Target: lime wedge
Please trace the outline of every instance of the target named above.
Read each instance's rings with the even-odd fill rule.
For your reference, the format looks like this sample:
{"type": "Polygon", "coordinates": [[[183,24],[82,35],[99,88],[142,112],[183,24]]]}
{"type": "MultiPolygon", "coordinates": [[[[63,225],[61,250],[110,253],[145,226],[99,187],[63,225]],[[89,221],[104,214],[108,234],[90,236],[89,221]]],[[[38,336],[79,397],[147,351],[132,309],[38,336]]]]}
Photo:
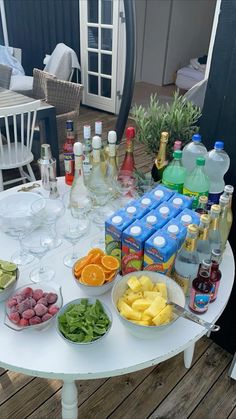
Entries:
{"type": "Polygon", "coordinates": [[[2,274],[0,277],[0,288],[6,289],[4,288],[6,288],[16,280],[16,276],[14,274],[14,276],[10,274],[2,274]]]}
{"type": "Polygon", "coordinates": [[[1,267],[4,271],[8,272],[12,272],[16,271],[17,267],[17,265],[11,262],[3,261],[1,261],[1,267]]]}

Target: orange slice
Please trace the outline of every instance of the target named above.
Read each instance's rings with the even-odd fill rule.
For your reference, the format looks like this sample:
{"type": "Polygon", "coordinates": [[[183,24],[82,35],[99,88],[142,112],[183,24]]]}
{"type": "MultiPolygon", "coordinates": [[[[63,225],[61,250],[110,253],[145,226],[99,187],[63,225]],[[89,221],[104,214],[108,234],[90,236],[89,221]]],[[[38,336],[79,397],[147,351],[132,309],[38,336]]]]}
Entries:
{"type": "Polygon", "coordinates": [[[103,250],[102,250],[99,248],[92,248],[88,253],[88,255],[98,256],[96,255],[104,256],[104,254],[103,250]]]}
{"type": "Polygon", "coordinates": [[[114,272],[106,273],[105,274],[105,281],[107,282],[111,282],[114,278],[116,274],[116,272],[112,271],[114,272]]]}
{"type": "Polygon", "coordinates": [[[107,270],[113,271],[118,269],[119,267],[119,261],[114,257],[109,255],[105,255],[104,257],[103,255],[101,262],[102,262],[102,266],[107,270]]]}
{"type": "Polygon", "coordinates": [[[81,281],[85,284],[94,286],[98,286],[103,285],[103,284],[105,281],[105,274],[103,270],[99,265],[93,264],[89,264],[83,268],[81,275],[81,281]]]}

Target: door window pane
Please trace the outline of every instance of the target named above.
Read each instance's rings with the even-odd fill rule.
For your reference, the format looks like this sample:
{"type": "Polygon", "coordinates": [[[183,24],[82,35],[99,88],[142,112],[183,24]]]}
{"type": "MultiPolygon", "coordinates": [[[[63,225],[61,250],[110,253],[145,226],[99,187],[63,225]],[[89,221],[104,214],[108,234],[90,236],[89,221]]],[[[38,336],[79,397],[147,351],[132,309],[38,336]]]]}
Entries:
{"type": "Polygon", "coordinates": [[[98,28],[96,27],[88,27],[88,46],[89,48],[93,48],[98,49],[98,28]]]}
{"type": "Polygon", "coordinates": [[[104,24],[112,24],[113,22],[113,15],[112,17],[113,11],[113,0],[101,0],[101,23],[104,24]]]}
{"type": "Polygon", "coordinates": [[[106,50],[112,51],[112,29],[105,28],[101,28],[101,49],[106,50]]]}
{"type": "Polygon", "coordinates": [[[94,72],[98,72],[98,53],[92,52],[89,51],[88,54],[88,70],[94,72]]]}
{"type": "Polygon", "coordinates": [[[101,96],[102,96],[106,97],[111,98],[111,79],[101,78],[101,96]]]}
{"type": "Polygon", "coordinates": [[[94,94],[98,95],[98,77],[93,75],[89,75],[89,81],[88,92],[94,94]]]}
{"type": "Polygon", "coordinates": [[[88,22],[94,23],[98,23],[98,0],[87,0],[88,14],[88,22]]]}
{"type": "Polygon", "coordinates": [[[112,55],[105,54],[101,54],[101,73],[108,75],[111,75],[112,73],[112,55]]]}

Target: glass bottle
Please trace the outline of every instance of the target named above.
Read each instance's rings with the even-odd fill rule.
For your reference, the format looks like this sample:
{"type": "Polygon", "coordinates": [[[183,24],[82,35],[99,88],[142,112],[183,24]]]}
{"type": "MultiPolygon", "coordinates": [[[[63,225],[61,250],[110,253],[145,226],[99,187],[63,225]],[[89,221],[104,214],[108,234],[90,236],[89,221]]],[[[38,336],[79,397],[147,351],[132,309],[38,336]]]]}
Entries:
{"type": "Polygon", "coordinates": [[[184,183],[183,194],[194,197],[192,207],[194,209],[197,207],[199,198],[202,194],[208,196],[209,186],[209,180],[204,171],[205,162],[205,158],[199,156],[196,160],[196,165],[193,171],[187,176],[184,183]]]}
{"type": "Polygon", "coordinates": [[[223,197],[224,196],[230,197],[229,198],[229,203],[228,208],[227,215],[228,231],[230,232],[233,220],[232,205],[232,196],[234,191],[234,187],[231,185],[226,185],[224,189],[223,197]]]}
{"type": "Polygon", "coordinates": [[[169,136],[168,132],[163,132],[161,133],[159,149],[153,166],[151,171],[151,175],[154,181],[159,183],[162,179],[162,175],[164,170],[168,164],[167,155],[167,154],[166,150],[169,136]]]}
{"type": "Polygon", "coordinates": [[[200,214],[208,214],[207,205],[208,201],[208,197],[204,195],[201,195],[199,198],[198,202],[197,207],[194,211],[200,214]]]}
{"type": "Polygon", "coordinates": [[[221,194],[219,201],[220,209],[219,228],[221,239],[221,251],[224,252],[226,245],[229,233],[228,226],[228,222],[227,217],[229,202],[229,197],[222,195],[221,194]]]}
{"type": "Polygon", "coordinates": [[[106,170],[106,162],[107,158],[106,157],[106,153],[105,148],[106,150],[106,145],[102,138],[102,121],[95,121],[95,136],[99,136],[101,138],[101,142],[100,159],[101,165],[103,173],[105,174],[106,170]]]}
{"type": "Polygon", "coordinates": [[[187,235],[185,239],[184,243],[182,247],[177,254],[174,265],[174,269],[173,276],[174,280],[180,285],[186,295],[188,295],[192,282],[197,276],[199,265],[199,257],[196,248],[197,244],[198,228],[195,224],[190,224],[187,228],[187,235]]]}
{"type": "Polygon", "coordinates": [[[70,193],[70,206],[71,212],[74,217],[78,217],[83,214],[90,210],[91,206],[91,201],[89,196],[89,192],[84,183],[83,168],[83,145],[79,142],[75,142],[73,150],[75,157],[75,174],[70,193]]]}
{"type": "Polygon", "coordinates": [[[180,150],[176,150],[173,154],[174,159],[171,162],[165,169],[163,172],[162,179],[162,183],[167,187],[177,192],[182,193],[183,191],[183,187],[186,174],[186,170],[183,166],[181,161],[182,157],[182,151],[180,150]]]}
{"type": "Polygon", "coordinates": [[[200,218],[199,232],[197,244],[197,250],[199,257],[200,263],[205,259],[209,259],[211,254],[210,242],[209,241],[208,237],[209,233],[210,217],[208,214],[202,214],[200,218]]]}
{"type": "Polygon", "coordinates": [[[100,154],[101,152],[101,138],[98,136],[94,136],[92,140],[93,158],[93,162],[91,174],[88,181],[88,187],[92,195],[91,197],[94,206],[102,206],[106,204],[110,198],[111,192],[107,183],[105,179],[101,164],[100,154]]]}
{"type": "Polygon", "coordinates": [[[211,259],[212,265],[211,263],[210,281],[212,285],[211,292],[210,302],[212,302],[216,300],[220,283],[221,277],[222,275],[220,270],[219,267],[222,255],[220,250],[218,249],[212,249],[211,255],[211,259]]]}
{"type": "Polygon", "coordinates": [[[88,184],[88,180],[90,176],[92,168],[92,154],[91,135],[91,127],[88,125],[84,125],[83,130],[83,134],[84,140],[83,149],[84,153],[83,166],[84,180],[86,186],[88,184]]]}
{"type": "Polygon", "coordinates": [[[117,179],[118,169],[116,157],[116,147],[117,135],[115,131],[109,131],[108,134],[108,157],[106,171],[106,176],[105,176],[109,181],[110,182],[115,185],[117,183],[117,179]]]}
{"type": "Polygon", "coordinates": [[[132,186],[134,186],[135,182],[135,173],[134,175],[135,168],[135,164],[133,150],[133,144],[135,136],[135,128],[133,127],[128,127],[126,130],[126,153],[118,174],[118,180],[122,185],[127,187],[132,186]]]}
{"type": "Polygon", "coordinates": [[[65,142],[63,146],[64,161],[65,169],[65,183],[68,185],[72,185],[73,179],[74,179],[75,161],[73,150],[73,147],[75,142],[75,138],[73,126],[73,121],[69,119],[66,123],[66,129],[67,133],[65,142]]]}
{"type": "Polygon", "coordinates": [[[211,205],[210,214],[211,219],[209,231],[209,240],[211,249],[221,249],[221,237],[219,229],[220,205],[216,204],[211,205]]]}
{"type": "Polygon", "coordinates": [[[199,271],[197,277],[193,280],[190,292],[190,296],[189,307],[192,311],[196,313],[201,314],[205,313],[208,309],[210,301],[211,292],[212,286],[210,280],[211,260],[206,260],[201,261],[203,262],[200,264],[199,271]]]}

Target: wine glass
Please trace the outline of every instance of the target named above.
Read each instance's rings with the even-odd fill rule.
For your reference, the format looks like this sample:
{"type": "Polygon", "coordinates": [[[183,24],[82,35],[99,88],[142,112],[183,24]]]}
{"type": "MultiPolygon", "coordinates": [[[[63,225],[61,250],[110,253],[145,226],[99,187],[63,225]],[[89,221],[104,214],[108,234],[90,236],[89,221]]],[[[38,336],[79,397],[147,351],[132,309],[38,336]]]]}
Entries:
{"type": "Polygon", "coordinates": [[[31,207],[32,212],[39,221],[44,225],[48,226],[51,238],[52,238],[52,246],[55,248],[61,245],[62,241],[57,236],[55,225],[57,220],[63,215],[65,211],[65,207],[63,201],[60,199],[54,199],[44,198],[34,202],[31,207]]]}
{"type": "Polygon", "coordinates": [[[78,217],[74,217],[68,209],[63,216],[58,220],[56,224],[56,228],[58,235],[66,240],[72,244],[72,253],[67,254],[63,259],[65,266],[70,267],[70,269],[79,258],[78,254],[75,249],[75,247],[81,237],[88,232],[89,226],[89,218],[85,215],[78,217]]]}
{"type": "Polygon", "coordinates": [[[23,238],[22,243],[24,248],[39,260],[39,266],[30,272],[30,278],[32,282],[37,283],[43,281],[47,281],[51,280],[54,276],[54,270],[50,267],[42,264],[42,259],[46,254],[49,250],[53,248],[53,239],[49,236],[47,231],[43,229],[37,229],[23,238]]]}

